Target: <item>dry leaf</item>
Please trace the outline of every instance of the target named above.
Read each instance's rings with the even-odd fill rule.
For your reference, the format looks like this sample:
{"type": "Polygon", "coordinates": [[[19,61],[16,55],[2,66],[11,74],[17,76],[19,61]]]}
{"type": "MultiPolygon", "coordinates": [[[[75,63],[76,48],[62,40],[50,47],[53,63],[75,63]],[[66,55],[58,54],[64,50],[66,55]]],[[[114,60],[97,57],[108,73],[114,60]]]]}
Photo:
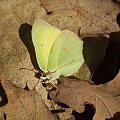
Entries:
{"type": "MultiPolygon", "coordinates": [[[[27,82],[29,89],[33,89],[36,85],[38,83],[38,79],[37,79],[33,76],[36,74],[32,71],[23,69],[21,71],[20,68],[24,68],[31,69],[36,68],[33,63],[32,59],[36,60],[34,55],[30,53],[28,54],[29,49],[24,46],[23,41],[30,40],[31,40],[31,25],[33,24],[36,17],[40,17],[59,28],[64,29],[68,29],[76,33],[77,34],[79,30],[79,33],[81,37],[88,36],[93,36],[97,34],[109,33],[113,31],[117,31],[120,29],[119,28],[116,22],[116,17],[120,10],[120,8],[116,2],[114,4],[113,0],[96,0],[98,1],[92,0],[38,0],[5,0],[1,0],[0,3],[0,38],[1,38],[0,43],[0,74],[15,84],[16,85],[25,88],[27,82]],[[26,38],[26,34],[27,32],[27,36],[26,38]],[[29,24],[24,24],[27,23],[29,24]]],[[[89,76],[88,74],[87,76],[83,76],[85,79],[90,77],[89,76]]],[[[87,69],[84,71],[86,72],[89,70],[87,69]]]]}
{"type": "Polygon", "coordinates": [[[5,120],[4,117],[3,111],[2,113],[0,109],[0,120],[5,120]]]}
{"type": "Polygon", "coordinates": [[[78,112],[80,112],[80,113],[84,111],[85,105],[89,103],[94,105],[96,110],[95,112],[94,119],[95,120],[105,120],[105,119],[113,117],[114,114],[118,112],[120,112],[120,71],[119,73],[115,79],[108,83],[101,85],[95,86],[97,85],[90,85],[90,84],[86,82],[67,79],[68,80],[63,80],[63,82],[56,91],[51,92],[51,95],[52,99],[56,101],[56,102],[60,102],[64,103],[72,108],[78,112]]]}
{"type": "MultiPolygon", "coordinates": [[[[79,29],[80,29],[80,36],[82,37],[86,35],[95,35],[100,33],[115,31],[119,30],[119,28],[116,22],[116,17],[120,10],[120,9],[117,4],[116,4],[110,0],[105,1],[97,0],[99,1],[90,0],[92,1],[86,0],[60,0],[62,1],[56,0],[19,0],[21,1],[13,0],[14,1],[8,0],[1,0],[0,3],[0,22],[1,20],[0,27],[1,27],[0,32],[0,36],[1,40],[0,42],[1,46],[0,49],[0,74],[1,74],[9,80],[11,81],[18,86],[24,88],[27,82],[29,88],[32,89],[34,88],[38,81],[34,76],[34,72],[27,70],[18,70],[21,68],[33,69],[34,68],[32,63],[31,62],[30,58],[32,59],[30,54],[29,56],[28,51],[22,42],[23,36],[20,36],[20,28],[23,27],[24,23],[33,24],[36,17],[40,17],[44,19],[48,22],[57,27],[63,29],[67,29],[71,30],[77,34],[79,29]],[[45,13],[52,11],[50,15],[45,13]]],[[[25,33],[30,37],[24,37],[24,40],[28,40],[31,36],[27,33],[30,32],[30,25],[29,27],[27,26],[26,28],[22,29],[22,34],[25,33]]],[[[33,58],[35,57],[34,55],[33,58]]]]}
{"type": "MultiPolygon", "coordinates": [[[[26,0],[25,1],[23,0],[18,1],[16,0],[10,1],[12,0],[3,0],[5,1],[0,1],[0,22],[1,20],[0,27],[1,27],[0,32],[0,39],[1,37],[0,44],[0,59],[0,74],[2,74],[8,80],[9,80],[18,86],[24,88],[27,82],[30,89],[33,89],[36,84],[38,81],[34,76],[34,72],[29,70],[20,70],[20,68],[34,69],[33,68],[33,66],[31,62],[30,56],[27,49],[26,48],[20,38],[19,33],[20,26],[24,23],[28,23],[33,24],[35,17],[35,13],[40,10],[40,14],[41,16],[45,13],[43,8],[39,5],[39,0],[34,1],[26,0]]],[[[27,36],[30,32],[30,30],[29,32],[27,28],[27,36]]],[[[23,32],[25,32],[26,33],[24,29],[23,32]]]]}
{"type": "MultiPolygon", "coordinates": [[[[119,30],[119,28],[116,22],[116,17],[120,10],[120,7],[111,0],[105,0],[107,1],[100,0],[94,1],[96,0],[90,0],[92,1],[86,0],[60,0],[62,1],[56,0],[48,0],[50,1],[44,0],[40,0],[42,4],[43,7],[49,12],[49,11],[53,11],[53,13],[57,11],[62,11],[67,9],[68,10],[76,12],[77,15],[80,20],[81,24],[82,25],[77,27],[82,29],[80,30],[81,36],[85,35],[94,35],[98,33],[105,33],[103,32],[110,33],[111,31],[115,31],[119,30]]],[[[73,19],[76,19],[76,17],[73,17],[73,19]]]]}
{"type": "MultiPolygon", "coordinates": [[[[3,79],[1,79],[1,84],[4,89],[8,100],[7,104],[1,107],[0,108],[0,112],[1,110],[4,114],[5,113],[7,120],[49,120],[47,119],[51,120],[55,120],[55,118],[52,114],[48,109],[45,104],[40,95],[39,95],[34,91],[28,91],[15,86],[8,81],[3,79]]],[[[3,95],[2,97],[3,101],[5,101],[5,97],[3,95]]]]}

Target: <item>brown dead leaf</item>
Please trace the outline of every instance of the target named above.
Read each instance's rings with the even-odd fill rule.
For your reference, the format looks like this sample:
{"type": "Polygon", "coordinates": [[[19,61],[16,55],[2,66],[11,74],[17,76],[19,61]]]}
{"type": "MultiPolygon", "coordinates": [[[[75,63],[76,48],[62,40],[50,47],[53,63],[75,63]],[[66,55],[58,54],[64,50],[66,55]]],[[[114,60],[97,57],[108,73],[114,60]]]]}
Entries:
{"type": "MultiPolygon", "coordinates": [[[[4,114],[5,113],[7,120],[49,120],[47,119],[51,120],[55,120],[55,118],[52,114],[48,109],[45,104],[40,95],[39,95],[34,91],[27,91],[18,87],[15,86],[8,81],[3,79],[0,81],[1,83],[3,88],[4,88],[8,101],[9,102],[5,105],[1,107],[0,108],[0,112],[1,110],[4,114]]],[[[5,101],[4,96],[2,96],[3,101],[5,101]]],[[[2,92],[1,90],[0,92],[2,92]]]]}
{"type": "MultiPolygon", "coordinates": [[[[20,68],[34,69],[32,68],[36,67],[32,64],[31,55],[28,54],[29,49],[25,47],[21,39],[20,32],[19,34],[21,26],[25,23],[27,23],[31,25],[33,24],[36,17],[40,17],[42,18],[51,24],[54,25],[59,28],[64,29],[68,29],[78,34],[78,30],[79,31],[81,32],[79,33],[81,37],[88,36],[93,36],[97,34],[105,33],[103,32],[110,33],[111,31],[115,31],[119,30],[119,28],[116,22],[116,17],[120,10],[120,7],[115,3],[110,0],[103,1],[103,0],[69,0],[15,0],[1,0],[0,3],[0,37],[1,38],[0,43],[0,74],[9,80],[16,85],[21,87],[24,88],[27,82],[29,89],[33,89],[38,82],[38,81],[39,80],[34,77],[34,72],[33,72],[29,70],[20,70],[20,68]]],[[[24,36],[26,32],[28,35],[28,29],[23,29],[22,33],[24,33],[23,36],[24,36]]],[[[29,37],[24,37],[23,39],[26,40],[30,39],[30,35],[29,33],[29,37]]],[[[87,76],[83,76],[85,79],[90,77],[89,76],[88,74],[87,76]]],[[[85,68],[85,72],[89,71],[85,68]]],[[[37,88],[41,89],[43,88],[39,88],[37,85],[37,88]]],[[[35,57],[34,55],[33,58],[35,57]]]]}
{"type": "MultiPolygon", "coordinates": [[[[19,35],[19,29],[22,23],[29,23],[33,24],[35,15],[31,13],[37,13],[35,12],[40,11],[40,13],[41,17],[44,13],[44,9],[40,6],[39,5],[39,0],[34,1],[26,0],[25,1],[23,0],[18,1],[16,0],[10,1],[12,0],[3,0],[1,1],[0,2],[0,22],[1,20],[0,27],[1,27],[0,32],[0,39],[1,37],[0,44],[0,74],[1,74],[8,80],[9,80],[18,86],[24,88],[27,82],[29,88],[32,90],[38,81],[34,76],[34,72],[33,72],[29,70],[20,70],[20,68],[22,68],[33,69],[33,65],[32,65],[28,51],[22,42],[19,35]]],[[[27,33],[28,35],[28,30],[27,33]]]]}
{"type": "Polygon", "coordinates": [[[4,117],[3,111],[2,113],[0,109],[0,120],[5,120],[4,117]]]}
{"type": "MultiPolygon", "coordinates": [[[[0,61],[0,74],[1,74],[9,80],[11,81],[18,86],[24,88],[27,82],[30,89],[33,89],[36,84],[38,81],[34,76],[34,72],[33,72],[26,70],[18,70],[21,68],[33,69],[34,68],[30,60],[31,55],[29,55],[27,50],[20,38],[19,33],[20,26],[24,23],[33,24],[36,17],[40,17],[44,19],[48,22],[57,27],[63,29],[68,29],[76,33],[77,35],[79,28],[80,30],[80,36],[82,37],[86,35],[95,35],[101,33],[115,31],[119,30],[119,28],[116,22],[116,17],[120,10],[120,8],[113,2],[109,0],[110,1],[105,1],[97,0],[99,1],[90,0],[92,1],[86,0],[87,1],[81,0],[60,0],[62,1],[56,0],[19,0],[21,1],[13,0],[14,1],[8,0],[1,0],[0,3],[0,22],[0,28],[1,26],[0,32],[0,36],[1,40],[0,43],[1,44],[0,51],[0,61]],[[52,11],[51,15],[46,13],[52,11]]],[[[29,31],[24,31],[22,32],[26,33],[29,31]]]]}
{"type": "Polygon", "coordinates": [[[60,0],[62,1],[56,0],[19,0],[21,1],[13,0],[14,1],[8,0],[3,0],[5,1],[0,1],[0,22],[0,28],[1,26],[0,33],[0,39],[1,37],[0,45],[1,43],[0,52],[0,59],[1,57],[0,66],[0,73],[15,84],[23,88],[25,87],[27,81],[30,89],[33,89],[37,82],[37,79],[34,78],[34,73],[30,71],[24,70],[18,70],[21,68],[33,69],[33,65],[31,64],[30,57],[27,50],[23,44],[21,40],[18,32],[20,27],[23,23],[33,24],[36,17],[40,17],[44,19],[48,22],[54,25],[59,28],[63,29],[67,29],[71,30],[77,34],[79,29],[80,29],[80,36],[82,37],[86,35],[93,35],[101,33],[115,31],[119,30],[119,28],[116,22],[116,17],[120,10],[120,8],[113,2],[109,0],[110,1],[105,1],[97,0],[99,1],[90,0],[92,1],[86,0],[60,0]],[[50,11],[53,13],[49,14],[45,14],[50,11]]]}
{"type": "Polygon", "coordinates": [[[96,112],[95,110],[94,120],[105,120],[105,118],[109,118],[113,117],[113,116],[116,112],[120,112],[120,71],[119,73],[115,79],[108,83],[101,85],[95,86],[97,85],[90,85],[89,83],[81,81],[82,82],[68,79],[64,80],[63,81],[63,82],[56,91],[53,91],[49,94],[51,94],[51,98],[57,102],[61,102],[64,103],[72,108],[78,112],[83,112],[85,107],[85,104],[92,104],[95,106],[96,112]]]}
{"type": "MultiPolygon", "coordinates": [[[[81,24],[82,25],[77,27],[82,29],[80,30],[81,36],[85,35],[94,35],[98,33],[105,33],[103,32],[109,33],[113,31],[115,31],[119,30],[119,28],[116,22],[116,17],[120,10],[120,6],[119,8],[117,4],[116,4],[110,0],[103,1],[99,0],[95,1],[95,0],[88,1],[90,0],[60,0],[62,1],[56,0],[48,0],[50,1],[44,0],[40,0],[42,4],[43,7],[49,12],[49,11],[53,11],[54,14],[56,11],[60,11],[64,14],[63,10],[71,11],[71,10],[75,12],[77,16],[80,20],[81,24]]],[[[76,17],[73,17],[73,19],[76,19],[76,17]]]]}

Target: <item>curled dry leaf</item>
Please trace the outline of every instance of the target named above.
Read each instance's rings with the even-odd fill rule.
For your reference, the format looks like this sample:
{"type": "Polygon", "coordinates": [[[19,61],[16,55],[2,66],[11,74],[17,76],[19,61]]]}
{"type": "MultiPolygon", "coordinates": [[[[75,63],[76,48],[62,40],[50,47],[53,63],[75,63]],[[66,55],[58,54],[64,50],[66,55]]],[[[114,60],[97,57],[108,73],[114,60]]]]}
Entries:
{"type": "MultiPolygon", "coordinates": [[[[47,108],[45,104],[40,95],[39,95],[34,91],[28,91],[15,86],[16,85],[11,84],[10,81],[4,80],[6,79],[1,79],[1,84],[4,89],[8,100],[7,104],[2,106],[1,108],[0,106],[0,111],[1,111],[6,114],[6,118],[9,120],[49,120],[47,119],[51,120],[55,120],[55,118],[52,114],[47,108]]],[[[2,96],[3,102],[5,97],[4,96],[3,97],[2,96]]]]}
{"type": "Polygon", "coordinates": [[[89,103],[94,105],[95,109],[95,111],[94,120],[98,120],[100,117],[100,120],[105,120],[105,119],[113,117],[114,114],[118,112],[120,112],[120,71],[119,73],[114,80],[113,80],[108,83],[101,85],[90,85],[89,83],[81,81],[82,82],[68,79],[62,81],[64,82],[61,84],[57,90],[50,93],[52,99],[56,101],[56,102],[60,102],[64,103],[72,108],[78,112],[83,112],[85,107],[85,104],[89,104],[89,103]]]}

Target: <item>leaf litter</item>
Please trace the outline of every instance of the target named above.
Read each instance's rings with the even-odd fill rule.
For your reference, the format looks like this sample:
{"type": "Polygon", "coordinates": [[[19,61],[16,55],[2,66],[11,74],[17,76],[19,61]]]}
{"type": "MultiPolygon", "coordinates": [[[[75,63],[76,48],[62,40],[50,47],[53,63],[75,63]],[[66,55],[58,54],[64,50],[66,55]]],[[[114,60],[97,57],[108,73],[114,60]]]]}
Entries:
{"type": "MultiPolygon", "coordinates": [[[[91,1],[87,0],[60,0],[62,1],[56,0],[31,0],[33,1],[28,0],[24,1],[25,0],[16,1],[18,0],[10,1],[5,0],[0,2],[0,21],[1,19],[0,28],[1,26],[0,35],[1,39],[0,44],[1,44],[0,51],[0,72],[1,76],[4,76],[6,83],[8,79],[11,83],[22,88],[25,88],[27,83],[28,88],[31,90],[35,88],[38,93],[41,94],[42,98],[51,110],[51,104],[47,98],[47,93],[44,87],[40,84],[38,79],[34,77],[35,72],[28,70],[20,70],[21,68],[34,69],[37,65],[34,66],[31,57],[31,53],[28,53],[29,50],[24,45],[19,35],[20,25],[27,23],[31,25],[34,23],[35,18],[39,16],[51,24],[61,29],[68,29],[72,31],[81,36],[81,38],[88,37],[94,37],[105,34],[110,34],[108,33],[119,31],[119,28],[116,21],[116,17],[120,10],[119,5],[111,0],[102,1],[100,0],[96,1],[92,0],[91,1]]],[[[109,82],[102,85],[91,85],[87,82],[70,79],[60,81],[64,82],[58,87],[57,91],[61,91],[55,98],[57,92],[51,93],[51,98],[56,101],[61,101],[69,106],[78,112],[83,112],[85,107],[83,103],[92,103],[94,106],[96,111],[95,112],[94,119],[97,120],[101,117],[101,120],[106,118],[107,119],[112,119],[120,111],[119,102],[119,77],[119,73],[114,80],[109,82]],[[67,95],[69,92],[71,98],[71,102],[67,95]],[[76,104],[76,98],[80,99],[76,104]],[[106,112],[101,116],[100,116],[103,111],[106,112]],[[63,96],[59,95],[63,94],[63,96]],[[113,104],[114,106],[111,108],[113,104]]],[[[79,71],[77,75],[78,78],[83,80],[90,81],[91,76],[88,68],[85,63],[79,71]]],[[[30,29],[26,29],[22,30],[23,34],[27,33],[30,29]]],[[[60,117],[61,120],[67,119],[67,115],[63,117],[60,117]]],[[[52,101],[57,108],[52,109],[62,109],[52,101]]],[[[104,57],[104,54],[103,57],[99,62],[98,66],[96,68],[100,65],[104,57]]],[[[20,92],[20,94],[31,94],[27,92],[20,92]]],[[[23,37],[26,39],[30,38],[30,34],[29,37],[23,37]]],[[[103,49],[103,53],[107,50],[105,49],[107,48],[103,49]]],[[[13,99],[9,95],[8,98],[13,99]]],[[[35,57],[32,53],[33,59],[35,57]]],[[[16,116],[12,115],[11,118],[16,116]]],[[[7,88],[4,88],[6,92],[7,88]]],[[[8,84],[8,89],[10,87],[8,84]]],[[[70,110],[69,116],[71,114],[70,110]]],[[[15,89],[13,87],[11,89],[15,89]]],[[[19,106],[19,102],[17,106],[19,106]]],[[[33,99],[34,97],[30,98],[33,99]]]]}
{"type": "MultiPolygon", "coordinates": [[[[6,114],[6,118],[10,120],[48,120],[49,117],[49,120],[55,120],[55,118],[52,114],[48,109],[44,102],[39,94],[36,94],[38,93],[34,91],[36,90],[28,91],[21,88],[17,87],[11,83],[12,82],[6,80],[2,78],[1,78],[0,82],[1,82],[3,88],[4,88],[8,101],[6,105],[4,105],[0,108],[1,114],[4,113],[6,114]]],[[[2,96],[3,102],[5,97],[3,97],[2,96]]]]}
{"type": "Polygon", "coordinates": [[[62,81],[64,82],[58,87],[56,91],[51,91],[50,94],[51,98],[55,101],[59,103],[59,102],[64,103],[70,107],[74,110],[80,113],[84,111],[85,107],[85,104],[93,104],[95,108],[95,111],[94,120],[98,120],[100,117],[100,120],[104,120],[106,118],[111,118],[116,112],[120,112],[120,83],[119,85],[120,79],[120,72],[116,77],[115,79],[108,83],[101,85],[91,85],[87,82],[81,82],[77,80],[67,79],[62,81]]]}

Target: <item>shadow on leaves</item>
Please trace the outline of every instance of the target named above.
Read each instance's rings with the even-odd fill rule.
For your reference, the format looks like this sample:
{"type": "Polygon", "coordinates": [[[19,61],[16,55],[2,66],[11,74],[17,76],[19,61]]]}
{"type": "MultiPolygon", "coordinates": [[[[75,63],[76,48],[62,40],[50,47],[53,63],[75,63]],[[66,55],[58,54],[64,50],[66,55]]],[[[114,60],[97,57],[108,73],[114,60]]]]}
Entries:
{"type": "Polygon", "coordinates": [[[2,99],[2,101],[0,101],[0,107],[4,106],[8,103],[8,99],[4,89],[2,86],[1,82],[0,84],[0,95],[2,99]]]}
{"type": "Polygon", "coordinates": [[[89,68],[90,69],[92,76],[98,68],[102,62],[104,58],[106,50],[108,46],[109,42],[108,43],[108,38],[107,38],[103,36],[98,36],[100,37],[87,37],[83,38],[83,54],[85,61],[85,62],[89,68]]]}
{"type": "Polygon", "coordinates": [[[116,20],[119,27],[120,27],[120,13],[118,13],[116,20]]]}
{"type": "Polygon", "coordinates": [[[95,113],[95,109],[93,105],[89,104],[86,104],[85,107],[85,111],[83,113],[79,113],[73,110],[72,114],[75,118],[75,120],[93,120],[93,117],[95,113]]]}
{"type": "Polygon", "coordinates": [[[71,108],[69,106],[61,102],[59,102],[56,104],[63,108],[71,108]]]}
{"type": "Polygon", "coordinates": [[[120,1],[118,0],[110,0],[114,3],[120,5],[120,1]]]}
{"type": "Polygon", "coordinates": [[[6,114],[4,112],[4,120],[8,119],[7,118],[6,114]]]}
{"type": "Polygon", "coordinates": [[[85,62],[89,68],[91,72],[92,82],[93,80],[96,85],[99,84],[103,84],[110,81],[115,78],[119,71],[120,65],[120,32],[113,32],[110,34],[110,38],[107,38],[103,36],[95,37],[84,38],[83,53],[85,61],[85,62]]]}
{"type": "Polygon", "coordinates": [[[120,65],[120,32],[114,32],[110,34],[109,44],[106,50],[105,56],[101,64],[93,75],[92,78],[93,81],[97,84],[102,84],[110,81],[115,78],[119,71],[120,65]]]}
{"type": "Polygon", "coordinates": [[[107,118],[104,120],[120,120],[120,112],[116,112],[112,118],[107,118]]]}
{"type": "Polygon", "coordinates": [[[21,25],[19,29],[19,35],[21,39],[22,43],[23,42],[27,49],[30,55],[31,60],[33,65],[35,69],[39,70],[39,66],[38,66],[36,58],[35,51],[32,40],[31,29],[32,31],[32,25],[25,23],[21,25]]]}

